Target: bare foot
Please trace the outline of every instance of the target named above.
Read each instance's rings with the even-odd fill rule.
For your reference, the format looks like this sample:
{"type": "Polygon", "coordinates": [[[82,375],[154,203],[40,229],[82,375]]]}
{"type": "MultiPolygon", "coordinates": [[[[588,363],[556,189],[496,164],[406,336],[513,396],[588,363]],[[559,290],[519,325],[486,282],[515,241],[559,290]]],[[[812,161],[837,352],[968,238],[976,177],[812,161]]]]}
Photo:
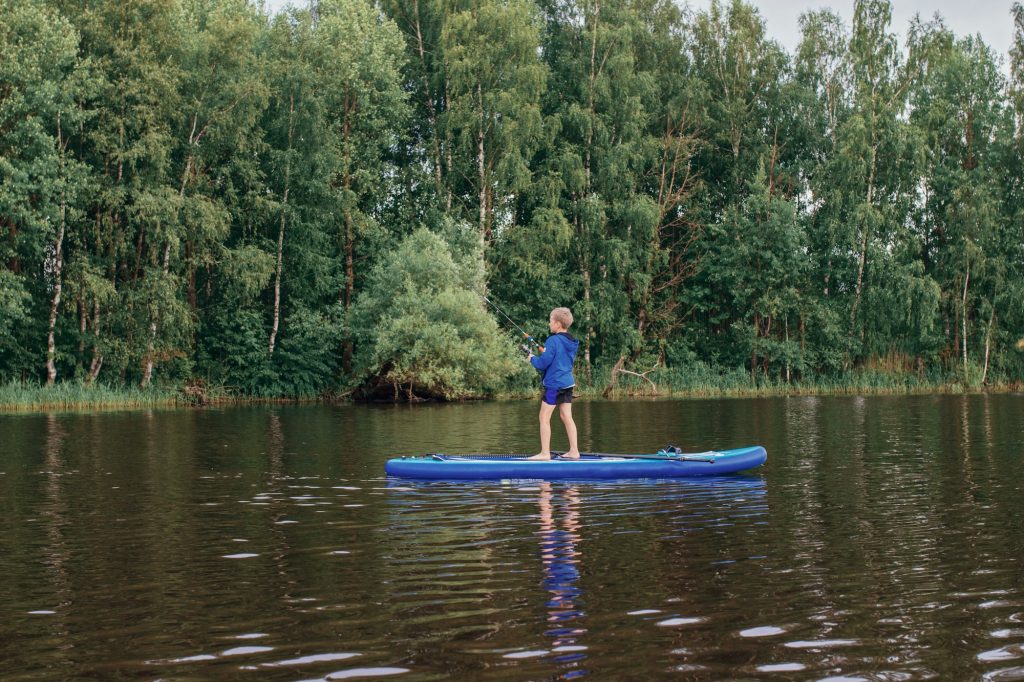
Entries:
{"type": "Polygon", "coordinates": [[[551,457],[550,453],[540,453],[527,458],[527,459],[532,460],[551,460],[551,457]]]}
{"type": "Polygon", "coordinates": [[[561,457],[563,459],[580,459],[580,453],[577,451],[569,451],[562,454],[561,457]]]}

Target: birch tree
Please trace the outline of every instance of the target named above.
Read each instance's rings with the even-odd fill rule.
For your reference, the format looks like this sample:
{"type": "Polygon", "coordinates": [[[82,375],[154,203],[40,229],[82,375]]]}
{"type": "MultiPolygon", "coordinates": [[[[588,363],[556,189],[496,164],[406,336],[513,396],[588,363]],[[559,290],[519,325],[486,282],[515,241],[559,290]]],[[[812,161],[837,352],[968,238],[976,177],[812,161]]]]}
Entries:
{"type": "Polygon", "coordinates": [[[494,231],[509,227],[514,219],[512,209],[516,194],[528,190],[531,181],[530,158],[541,137],[540,99],[545,87],[547,70],[539,58],[540,40],[539,22],[532,3],[525,0],[475,0],[465,3],[447,17],[441,39],[446,74],[448,109],[444,121],[456,146],[457,154],[449,180],[467,218],[475,220],[484,249],[490,247],[494,231]]]}
{"type": "MultiPolygon", "coordinates": [[[[0,154],[0,226],[4,231],[0,261],[8,288],[4,297],[8,320],[27,319],[29,295],[37,298],[44,323],[30,323],[26,328],[42,330],[45,340],[45,381],[49,387],[57,380],[57,325],[64,284],[64,270],[69,236],[81,218],[81,197],[88,189],[89,171],[70,146],[73,131],[88,118],[83,106],[90,86],[88,68],[77,54],[79,36],[72,24],[41,2],[0,2],[0,16],[4,17],[0,30],[0,154]],[[27,286],[25,279],[13,277],[27,272],[37,273],[27,281],[43,283],[43,287],[27,286]]],[[[3,333],[11,353],[30,340],[12,329],[3,333]]]]}
{"type": "MultiPolygon", "coordinates": [[[[392,167],[388,162],[388,151],[397,147],[407,115],[406,96],[401,87],[401,71],[404,49],[400,33],[394,23],[380,15],[367,0],[333,0],[320,4],[321,18],[316,28],[312,55],[317,103],[323,119],[318,131],[320,152],[314,162],[324,178],[322,190],[325,201],[337,211],[337,241],[340,245],[340,279],[335,290],[345,316],[350,313],[357,288],[357,265],[361,243],[380,230],[375,215],[388,191],[387,177],[392,167]]],[[[352,338],[346,337],[341,347],[343,371],[351,371],[352,338]]],[[[378,239],[378,245],[388,242],[378,239]]]]}
{"type": "MultiPolygon", "coordinates": [[[[173,297],[172,257],[182,257],[187,301],[193,317],[197,309],[196,269],[201,264],[211,264],[217,253],[216,247],[227,235],[230,217],[226,208],[211,191],[217,175],[216,162],[223,159],[221,152],[237,145],[254,125],[256,117],[261,110],[266,88],[254,63],[257,30],[256,17],[242,0],[225,1],[211,7],[199,1],[187,5],[183,28],[188,38],[180,48],[184,74],[180,83],[183,108],[172,138],[179,172],[175,197],[165,191],[155,200],[157,221],[160,229],[154,240],[160,249],[158,279],[166,290],[165,301],[173,297]]],[[[150,343],[143,361],[141,386],[146,387],[151,381],[157,345],[157,329],[163,305],[159,299],[150,299],[150,343]]]]}

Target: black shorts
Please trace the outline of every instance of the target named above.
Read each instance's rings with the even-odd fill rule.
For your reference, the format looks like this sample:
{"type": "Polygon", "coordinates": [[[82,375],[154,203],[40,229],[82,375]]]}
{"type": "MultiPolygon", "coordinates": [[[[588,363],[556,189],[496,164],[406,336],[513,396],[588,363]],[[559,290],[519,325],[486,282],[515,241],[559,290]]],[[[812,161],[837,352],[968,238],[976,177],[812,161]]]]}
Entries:
{"type": "Polygon", "coordinates": [[[574,385],[563,389],[545,388],[542,395],[542,402],[551,405],[559,405],[564,403],[571,404],[573,397],[574,385]]]}

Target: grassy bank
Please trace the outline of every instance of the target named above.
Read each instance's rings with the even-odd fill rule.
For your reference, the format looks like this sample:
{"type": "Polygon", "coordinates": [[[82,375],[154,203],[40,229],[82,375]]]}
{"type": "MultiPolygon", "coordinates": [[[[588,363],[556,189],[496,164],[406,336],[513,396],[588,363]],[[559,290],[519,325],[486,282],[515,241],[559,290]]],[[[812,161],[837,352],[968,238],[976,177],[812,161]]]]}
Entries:
{"type": "MultiPolygon", "coordinates": [[[[696,398],[869,395],[906,395],[1022,392],[1024,387],[1021,382],[998,382],[985,386],[973,386],[954,381],[872,372],[858,372],[839,378],[822,378],[804,382],[761,381],[752,383],[748,374],[738,373],[695,376],[676,373],[650,374],[650,380],[628,375],[621,376],[615,389],[606,396],[607,376],[595,376],[592,385],[578,384],[575,394],[582,399],[671,398],[696,398]]],[[[16,383],[0,385],[0,413],[143,409],[242,404],[276,404],[302,402],[317,402],[315,398],[296,399],[236,395],[223,390],[197,389],[193,387],[140,389],[136,387],[111,387],[100,384],[90,385],[66,381],[49,387],[16,383]]],[[[501,400],[535,399],[538,394],[539,385],[500,393],[495,398],[501,400]]]]}
{"type": "MultiPolygon", "coordinates": [[[[788,382],[760,377],[754,382],[747,371],[720,372],[700,365],[687,369],[654,371],[643,377],[621,373],[614,389],[608,392],[609,376],[608,371],[595,373],[591,383],[580,381],[574,393],[583,399],[667,398],[775,397],[786,396],[900,395],[990,393],[1024,392],[1022,382],[995,381],[986,385],[965,383],[953,378],[933,375],[921,377],[913,374],[866,370],[852,371],[839,377],[823,377],[788,382]]],[[[533,398],[540,389],[530,389],[502,393],[504,399],[533,398]]]]}
{"type": "Polygon", "coordinates": [[[0,385],[0,411],[11,412],[23,412],[59,410],[120,409],[134,409],[176,406],[183,403],[180,391],[155,388],[144,390],[133,387],[112,388],[99,384],[90,385],[74,382],[62,382],[50,387],[16,383],[0,385]]]}
{"type": "Polygon", "coordinates": [[[192,386],[174,388],[154,387],[144,390],[134,386],[112,387],[101,384],[88,384],[77,382],[62,382],[50,387],[36,385],[15,383],[0,385],[0,413],[9,412],[75,411],[141,409],[206,406],[211,405],[293,403],[296,399],[258,397],[233,395],[222,389],[199,388],[192,386]]]}
{"type": "MultiPolygon", "coordinates": [[[[790,382],[760,378],[754,382],[746,371],[719,373],[699,371],[696,372],[676,371],[649,374],[647,379],[630,375],[622,375],[608,397],[645,396],[686,397],[750,397],[795,396],[953,394],[1022,391],[1021,382],[991,382],[987,385],[965,383],[954,378],[933,375],[921,377],[913,374],[866,370],[852,371],[839,377],[820,377],[790,382]]],[[[581,396],[590,397],[603,395],[608,384],[607,374],[592,387],[581,391],[581,396]]]]}
{"type": "MultiPolygon", "coordinates": [[[[778,397],[787,396],[903,395],[1004,393],[1023,392],[1024,388],[1020,383],[996,383],[985,386],[966,386],[957,382],[932,384],[926,383],[887,384],[870,382],[845,384],[836,382],[786,383],[765,382],[754,386],[725,386],[707,385],[684,387],[660,386],[655,391],[649,386],[619,386],[606,397],[613,399],[642,397],[659,398],[778,397]]],[[[581,389],[576,395],[586,398],[605,398],[603,387],[581,389]]]]}

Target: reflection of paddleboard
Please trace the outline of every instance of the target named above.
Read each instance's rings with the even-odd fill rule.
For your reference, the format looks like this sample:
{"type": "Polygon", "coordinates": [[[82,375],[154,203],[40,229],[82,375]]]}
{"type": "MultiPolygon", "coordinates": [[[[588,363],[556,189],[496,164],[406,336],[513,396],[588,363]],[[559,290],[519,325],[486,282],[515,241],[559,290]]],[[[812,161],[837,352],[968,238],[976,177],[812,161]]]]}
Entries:
{"type": "Polygon", "coordinates": [[[685,453],[665,452],[641,455],[584,453],[580,459],[573,460],[557,458],[543,461],[527,459],[528,455],[502,455],[496,454],[464,455],[433,454],[424,456],[391,458],[385,464],[385,473],[396,477],[449,480],[486,479],[578,479],[674,478],[681,477],[715,476],[733,473],[763,465],[767,458],[765,449],[759,445],[737,449],[689,454],[685,453]]]}

